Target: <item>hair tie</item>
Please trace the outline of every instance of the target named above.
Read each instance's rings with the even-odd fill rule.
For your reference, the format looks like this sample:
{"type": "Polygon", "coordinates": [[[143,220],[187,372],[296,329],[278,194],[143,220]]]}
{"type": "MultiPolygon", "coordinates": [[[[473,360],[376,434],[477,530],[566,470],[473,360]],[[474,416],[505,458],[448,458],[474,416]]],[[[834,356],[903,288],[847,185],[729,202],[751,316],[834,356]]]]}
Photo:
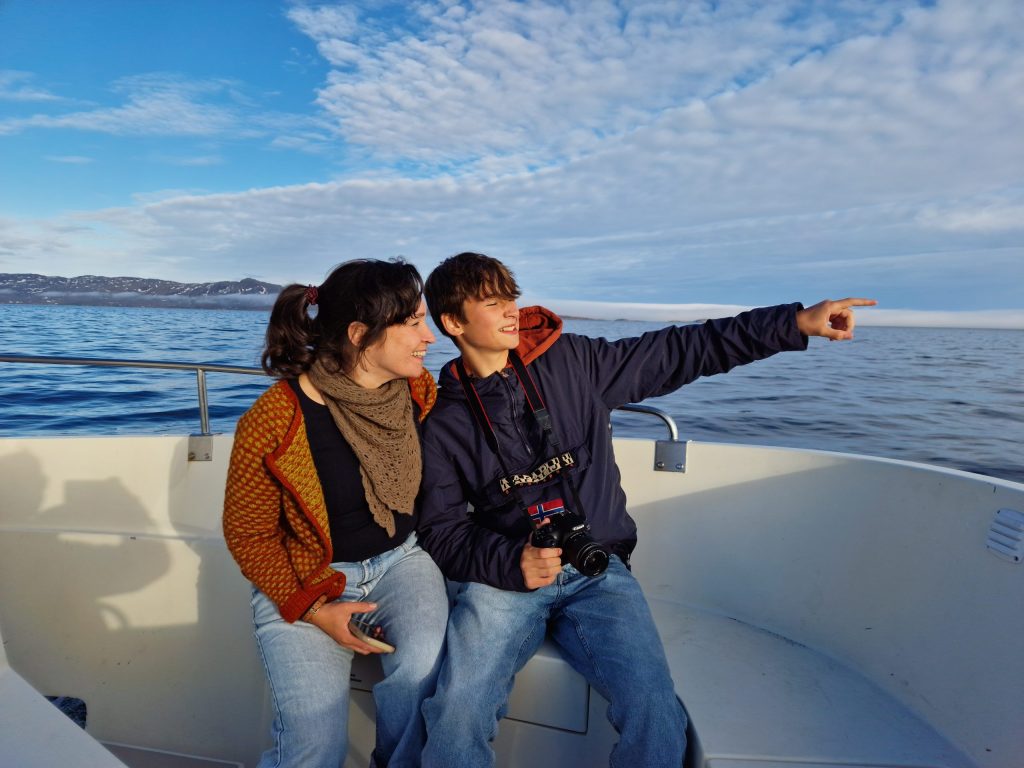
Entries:
{"type": "Polygon", "coordinates": [[[319,288],[310,284],[305,291],[305,298],[308,305],[317,305],[319,288]]]}

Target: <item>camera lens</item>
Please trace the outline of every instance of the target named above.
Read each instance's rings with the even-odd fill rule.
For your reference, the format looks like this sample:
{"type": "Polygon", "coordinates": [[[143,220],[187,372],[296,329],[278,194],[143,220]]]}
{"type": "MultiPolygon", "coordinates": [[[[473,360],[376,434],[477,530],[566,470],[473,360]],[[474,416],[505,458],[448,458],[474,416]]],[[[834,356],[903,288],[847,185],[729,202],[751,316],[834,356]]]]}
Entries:
{"type": "Polygon", "coordinates": [[[582,574],[589,577],[594,577],[600,575],[607,569],[609,558],[607,550],[600,544],[592,540],[584,542],[573,541],[574,544],[579,544],[570,555],[569,562],[582,574]]]}

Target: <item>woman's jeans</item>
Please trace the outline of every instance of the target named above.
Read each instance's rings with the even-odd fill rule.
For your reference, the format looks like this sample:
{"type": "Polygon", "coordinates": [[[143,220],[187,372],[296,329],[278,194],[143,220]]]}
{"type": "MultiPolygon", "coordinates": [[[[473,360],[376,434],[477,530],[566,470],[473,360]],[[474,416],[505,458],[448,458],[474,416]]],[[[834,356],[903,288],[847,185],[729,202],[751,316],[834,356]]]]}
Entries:
{"type": "MultiPolygon", "coordinates": [[[[443,577],[430,556],[420,548],[413,533],[403,545],[359,563],[334,563],[332,567],[344,573],[347,581],[341,600],[376,602],[379,608],[365,616],[383,628],[385,639],[397,648],[394,654],[380,654],[385,678],[373,688],[376,711],[376,743],[372,761],[377,766],[395,768],[419,765],[425,734],[420,708],[424,699],[433,693],[443,648],[449,604],[443,577]]],[[[301,620],[291,624],[284,621],[272,601],[255,588],[252,601],[256,639],[269,681],[274,710],[273,747],[263,754],[259,767],[339,768],[346,756],[351,661],[354,652],[338,644],[318,628],[301,620]]]]}
{"type": "Polygon", "coordinates": [[[488,768],[496,763],[490,743],[496,735],[498,721],[504,714],[515,674],[527,663],[549,630],[565,658],[609,703],[608,718],[621,737],[611,753],[610,765],[628,768],[680,768],[684,759],[687,719],[672,682],[662,645],[644,596],[634,577],[617,557],[612,557],[606,573],[593,579],[582,575],[572,566],[565,566],[554,583],[531,592],[506,591],[478,583],[463,583],[451,612],[444,662],[435,695],[423,704],[428,736],[422,764],[427,768],[488,768]]]}

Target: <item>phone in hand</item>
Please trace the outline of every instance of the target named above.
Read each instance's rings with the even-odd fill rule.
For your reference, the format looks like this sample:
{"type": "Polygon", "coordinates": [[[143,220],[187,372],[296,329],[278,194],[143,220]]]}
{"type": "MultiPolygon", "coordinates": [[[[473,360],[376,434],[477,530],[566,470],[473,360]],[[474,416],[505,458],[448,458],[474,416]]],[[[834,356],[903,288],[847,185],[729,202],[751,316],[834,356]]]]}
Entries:
{"type": "Polygon", "coordinates": [[[392,653],[396,650],[394,646],[384,642],[381,638],[383,633],[380,627],[365,620],[354,617],[350,620],[349,627],[350,632],[357,638],[368,645],[384,653],[392,653]]]}

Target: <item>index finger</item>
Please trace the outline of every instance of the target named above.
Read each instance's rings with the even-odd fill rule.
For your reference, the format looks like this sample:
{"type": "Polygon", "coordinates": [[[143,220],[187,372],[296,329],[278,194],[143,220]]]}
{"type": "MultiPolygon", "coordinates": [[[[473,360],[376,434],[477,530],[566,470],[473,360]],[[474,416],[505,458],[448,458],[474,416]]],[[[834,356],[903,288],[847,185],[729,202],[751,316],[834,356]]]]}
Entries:
{"type": "Polygon", "coordinates": [[[527,558],[536,560],[543,559],[550,559],[560,557],[562,550],[558,547],[536,547],[529,540],[524,548],[524,553],[527,558]]]}
{"type": "Polygon", "coordinates": [[[834,303],[840,304],[845,307],[858,306],[874,306],[878,304],[877,300],[864,298],[858,298],[850,297],[844,299],[835,301],[834,303]]]}
{"type": "Polygon", "coordinates": [[[378,608],[377,603],[367,602],[345,601],[344,604],[347,608],[351,609],[352,613],[370,613],[378,608]]]}

